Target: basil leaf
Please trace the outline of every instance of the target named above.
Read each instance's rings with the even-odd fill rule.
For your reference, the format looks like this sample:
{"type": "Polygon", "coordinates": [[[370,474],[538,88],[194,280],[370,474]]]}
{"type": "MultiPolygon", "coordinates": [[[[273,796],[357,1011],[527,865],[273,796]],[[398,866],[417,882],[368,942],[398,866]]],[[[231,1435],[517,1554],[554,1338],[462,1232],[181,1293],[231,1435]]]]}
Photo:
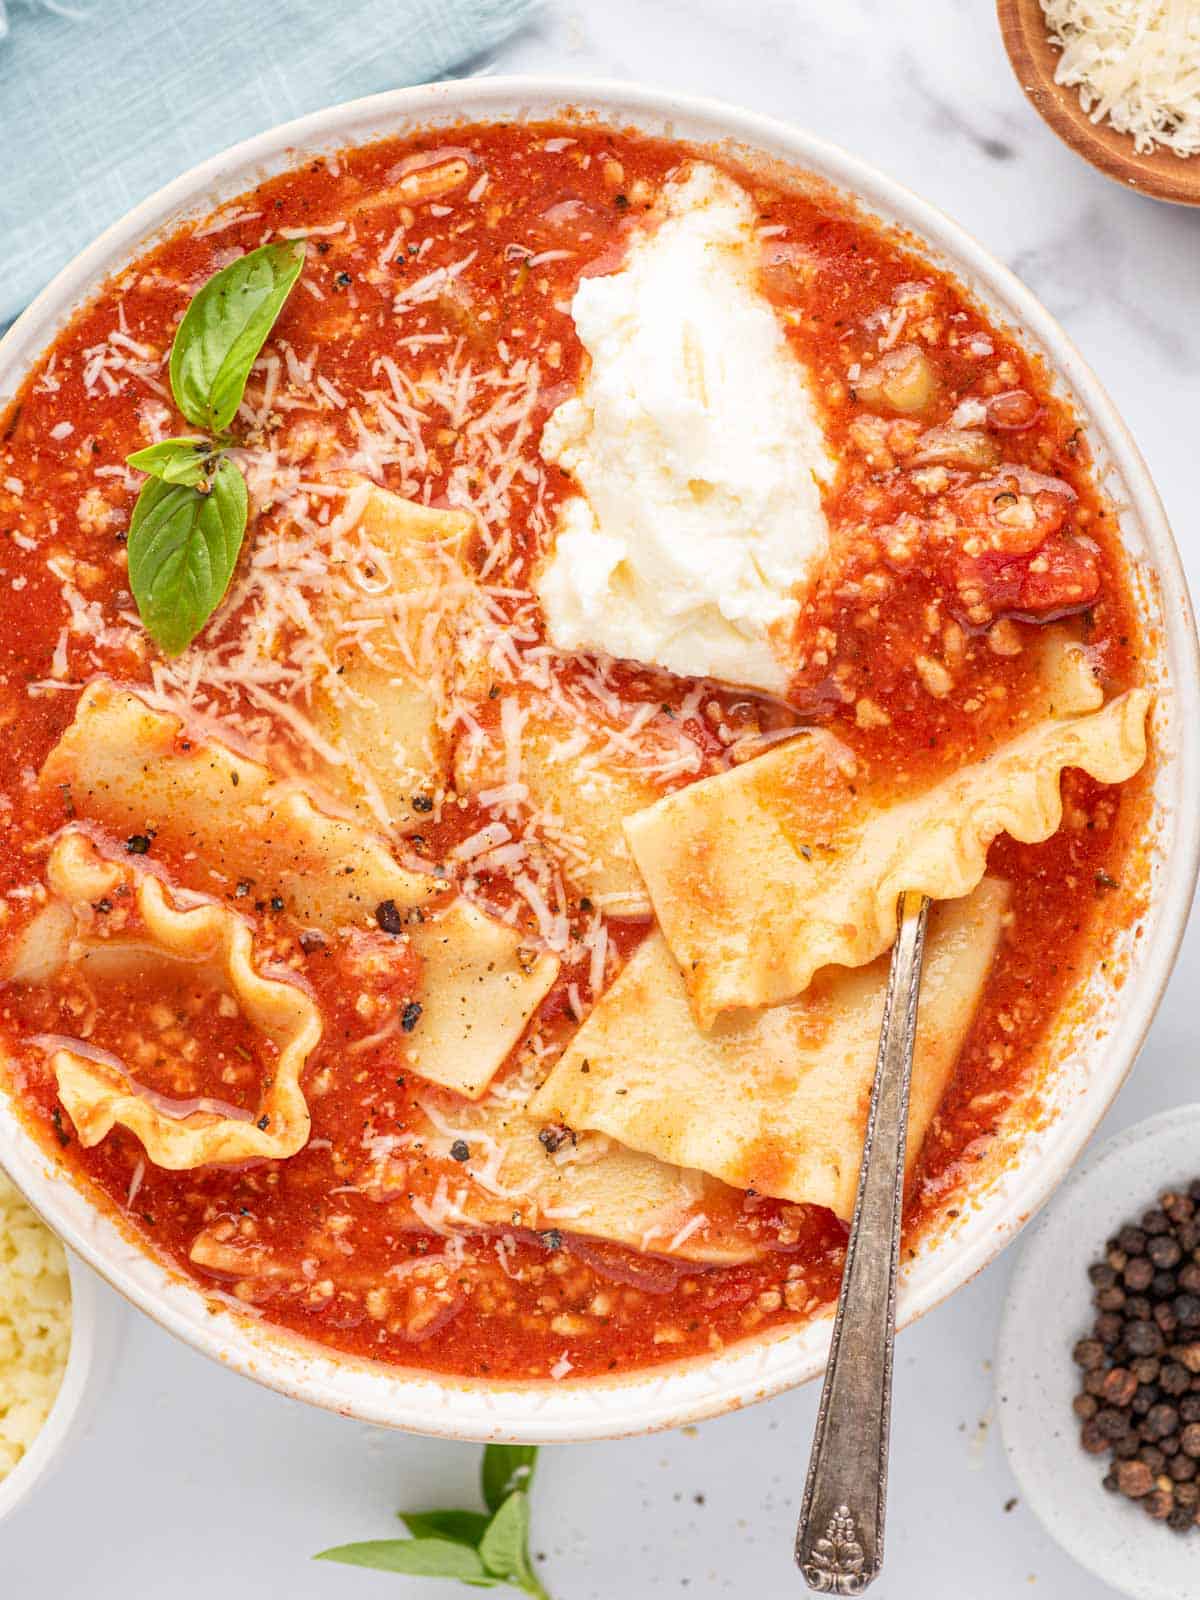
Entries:
{"type": "Polygon", "coordinates": [[[220,434],[230,424],[240,404],[249,372],[303,266],[305,248],[300,240],[264,245],[215,274],[194,296],[175,335],[170,358],[170,381],[177,405],[189,422],[220,434]]]}
{"type": "Polygon", "coordinates": [[[525,1547],[529,1526],[529,1503],[526,1495],[518,1491],[507,1498],[492,1518],[479,1544],[479,1554],[487,1570],[495,1576],[506,1579],[518,1577],[526,1563],[525,1547]]]}
{"type": "Polygon", "coordinates": [[[479,1553],[486,1569],[491,1573],[543,1600],[549,1600],[532,1569],[528,1552],[528,1541],[530,1522],[530,1504],[527,1494],[518,1490],[509,1496],[494,1515],[479,1544],[479,1553]]]}
{"type": "Polygon", "coordinates": [[[468,1545],[473,1549],[477,1547],[490,1521],[484,1513],[453,1509],[418,1513],[402,1512],[397,1514],[413,1537],[437,1537],[468,1545]]]}
{"type": "Polygon", "coordinates": [[[365,1541],[331,1548],[317,1554],[314,1559],[403,1574],[448,1578],[482,1587],[494,1587],[499,1581],[486,1571],[479,1555],[475,1550],[461,1544],[440,1538],[413,1538],[408,1539],[365,1541]]]}
{"type": "Polygon", "coordinates": [[[538,1453],[537,1446],[493,1445],[485,1447],[481,1472],[483,1498],[490,1512],[497,1512],[505,1500],[517,1489],[528,1491],[538,1453]]]}
{"type": "Polygon", "coordinates": [[[213,445],[208,439],[170,438],[126,456],[127,464],[167,483],[197,486],[204,482],[212,472],[213,445]]]}
{"type": "Polygon", "coordinates": [[[168,655],[178,654],[188,645],[211,616],[225,593],[241,546],[247,519],[247,490],[239,469],[225,456],[219,459],[208,491],[151,477],[144,486],[135,505],[128,536],[128,560],[130,584],[141,618],[150,634],[168,655]]]}

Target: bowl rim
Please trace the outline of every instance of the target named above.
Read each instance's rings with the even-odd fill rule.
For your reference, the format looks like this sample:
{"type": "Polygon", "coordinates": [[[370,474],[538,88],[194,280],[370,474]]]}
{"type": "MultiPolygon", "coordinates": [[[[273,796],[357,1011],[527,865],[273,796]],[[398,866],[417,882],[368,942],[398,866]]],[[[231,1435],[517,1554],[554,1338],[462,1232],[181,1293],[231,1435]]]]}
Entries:
{"type": "MultiPolygon", "coordinates": [[[[827,182],[911,234],[1037,346],[1068,387],[1127,488],[1159,582],[1178,747],[1167,763],[1183,793],[1200,790],[1200,652],[1181,562],[1161,502],[1137,447],[1103,388],[1063,330],[1029,290],[964,229],[902,185],[838,146],[775,118],[637,83],[552,75],[449,80],[350,101],[271,128],[200,163],[139,203],[60,271],[0,340],[0,387],[11,370],[17,381],[88,293],[157,235],[202,207],[213,208],[301,155],[444,123],[581,113],[609,126],[634,126],[668,138],[749,147],[827,182]]],[[[287,1394],[369,1422],[458,1439],[558,1442],[616,1437],[703,1420],[812,1379],[824,1366],[829,1317],[681,1365],[566,1385],[491,1382],[375,1365],[320,1349],[281,1330],[257,1330],[246,1316],[213,1316],[212,1298],[141,1250],[51,1162],[0,1095],[0,1157],[13,1179],[62,1237],[119,1291],[168,1330],[232,1369],[287,1394]]],[[[1200,857],[1200,813],[1175,807],[1169,865],[1153,903],[1154,918],[1107,1041],[1106,1066],[1079,1101],[1087,1114],[1061,1115],[1039,1141],[1039,1158],[1016,1192],[995,1195],[985,1220],[961,1249],[947,1250],[917,1286],[901,1284],[900,1327],[929,1310],[993,1259],[1047,1199],[1081,1150],[1134,1063],[1165,988],[1184,932],[1200,857]]]]}

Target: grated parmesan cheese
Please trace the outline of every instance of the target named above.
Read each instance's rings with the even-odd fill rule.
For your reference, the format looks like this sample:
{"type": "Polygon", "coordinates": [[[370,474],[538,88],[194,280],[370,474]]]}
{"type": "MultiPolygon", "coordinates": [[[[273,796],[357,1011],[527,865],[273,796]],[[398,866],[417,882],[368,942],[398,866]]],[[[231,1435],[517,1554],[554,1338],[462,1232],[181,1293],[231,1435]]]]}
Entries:
{"type": "Polygon", "coordinates": [[[1095,124],[1107,119],[1115,129],[1132,137],[1136,152],[1146,154],[1159,145],[1184,158],[1200,154],[1200,4],[1195,0],[1041,0],[1050,39],[1062,52],[1054,76],[1058,83],[1078,89],[1081,105],[1095,124]]]}

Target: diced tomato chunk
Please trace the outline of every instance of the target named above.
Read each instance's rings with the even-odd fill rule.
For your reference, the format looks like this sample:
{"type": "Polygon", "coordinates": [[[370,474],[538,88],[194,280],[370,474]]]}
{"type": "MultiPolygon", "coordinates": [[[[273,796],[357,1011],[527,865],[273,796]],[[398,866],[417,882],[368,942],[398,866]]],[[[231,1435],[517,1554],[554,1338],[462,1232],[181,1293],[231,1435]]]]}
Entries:
{"type": "Polygon", "coordinates": [[[996,550],[977,557],[963,557],[957,562],[955,576],[958,592],[972,604],[983,604],[994,615],[1014,615],[1046,620],[1082,609],[1094,601],[1100,589],[1101,577],[1097,550],[1090,542],[1051,537],[1030,553],[1014,555],[996,550]]]}
{"type": "Polygon", "coordinates": [[[1020,609],[1038,614],[1067,611],[1091,604],[1099,593],[1101,577],[1097,550],[1088,543],[1050,539],[1030,563],[1023,581],[1018,604],[1020,609]]]}

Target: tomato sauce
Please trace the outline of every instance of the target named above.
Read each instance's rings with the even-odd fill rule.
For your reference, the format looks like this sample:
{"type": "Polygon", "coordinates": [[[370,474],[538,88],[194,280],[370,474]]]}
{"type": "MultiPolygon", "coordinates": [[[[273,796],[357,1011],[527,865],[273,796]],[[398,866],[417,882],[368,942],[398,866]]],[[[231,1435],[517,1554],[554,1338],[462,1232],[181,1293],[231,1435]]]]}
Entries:
{"type": "MultiPolygon", "coordinates": [[[[583,360],[569,305],[580,276],[614,270],[685,149],[674,144],[568,123],[447,129],[304,163],[148,250],[75,316],[31,374],[0,427],[0,712],[7,748],[0,855],[1,935],[15,937],[33,907],[45,842],[74,815],[71,794],[39,795],[32,778],[72,717],[81,686],[98,673],[181,698],[189,658],[165,665],[134,616],[123,545],[140,482],[123,458],[157,437],[186,431],[170,400],[165,360],[188,297],[216,270],[269,237],[306,236],[306,267],[254,372],[236,432],[260,527],[274,515],[281,475],[317,477],[331,454],[394,490],[437,506],[487,487],[493,512],[472,553],[481,572],[503,577],[513,622],[570,480],[536,453],[542,423],[575,388],[583,360]],[[425,405],[419,446],[379,451],[370,395],[389,385],[425,405]],[[460,186],[432,199],[402,193],[402,178],[450,162],[467,167],[460,186]],[[515,455],[516,468],[483,457],[484,413],[515,455]]],[[[907,240],[877,226],[837,195],[706,155],[749,187],[763,230],[763,283],[810,378],[839,474],[826,497],[832,556],[797,630],[797,673],[785,704],[718,687],[704,691],[626,663],[605,668],[611,693],[681,725],[698,752],[699,773],[663,779],[663,791],[737,760],[740,746],[805,722],[831,726],[865,761],[906,781],[955,768],[1004,738],[1035,681],[1037,636],[1049,621],[1070,620],[1109,694],[1137,682],[1140,640],[1114,515],[1097,491],[1082,431],[1035,358],[907,240]],[[923,393],[919,416],[881,401],[881,386],[897,375],[923,393]]],[[[150,844],[155,867],[190,887],[223,894],[255,924],[257,949],[299,976],[323,1009],[325,1036],[306,1073],[314,1135],[291,1160],[175,1173],[156,1168],[124,1129],[81,1149],[32,1033],[68,1033],[88,998],[70,990],[0,991],[8,1074],[35,1131],[150,1248],[218,1295],[331,1347],[401,1365],[503,1377],[589,1376],[695,1355],[809,1316],[837,1292],[845,1229],[830,1213],[730,1192],[729,1204],[764,1254],[749,1264],[711,1268],[523,1224],[469,1236],[461,1253],[362,1191],[356,1153],[368,1137],[404,1126],[415,1094],[430,1095],[378,1028],[416,995],[417,973],[393,970],[370,991],[369,932],[333,947],[303,937],[263,885],[199,883],[196,866],[150,844]],[[346,963],[352,963],[369,1003],[350,1004],[346,963]],[[397,1321],[387,1307],[403,1286],[408,1314],[397,1321]]],[[[959,1205],[971,1169],[1009,1109],[1037,1089],[1040,1046],[1063,1000],[1138,908],[1145,777],[1116,791],[1069,772],[1063,829],[1039,847],[997,841],[988,866],[1013,884],[1012,919],[967,1044],[914,1176],[909,1240],[959,1205]]],[[[147,1088],[178,1097],[212,1095],[245,1110],[270,1066],[263,1048],[184,981],[152,997],[118,985],[105,994],[97,1044],[142,1065],[147,1088]]],[[[200,710],[276,757],[293,735],[248,682],[199,685],[200,710]]],[[[474,801],[433,808],[404,843],[407,856],[437,863],[486,819],[474,801]]],[[[548,1038],[574,1027],[573,969],[566,966],[537,1018],[548,1038]]],[[[487,905],[511,905],[503,877],[481,874],[472,887],[487,905]]],[[[644,924],[609,922],[618,962],[644,934],[644,924]]],[[[236,604],[211,624],[215,653],[245,621],[236,604]]],[[[592,909],[578,894],[568,910],[576,931],[592,909]]]]}

